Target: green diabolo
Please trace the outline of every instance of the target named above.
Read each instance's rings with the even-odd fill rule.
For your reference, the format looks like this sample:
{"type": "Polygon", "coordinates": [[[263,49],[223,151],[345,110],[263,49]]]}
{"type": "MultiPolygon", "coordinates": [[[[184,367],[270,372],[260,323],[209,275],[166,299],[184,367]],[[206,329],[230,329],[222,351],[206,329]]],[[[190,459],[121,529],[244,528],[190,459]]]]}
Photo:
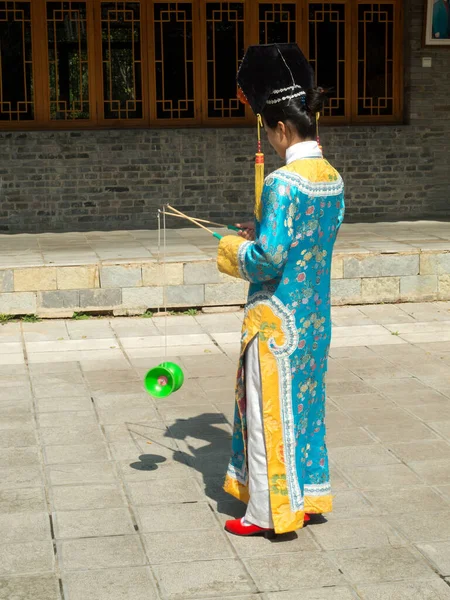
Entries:
{"type": "Polygon", "coordinates": [[[184,375],[180,366],[175,363],[169,362],[164,362],[148,371],[144,379],[144,386],[147,392],[151,395],[158,398],[163,398],[180,389],[184,381],[184,375]]]}

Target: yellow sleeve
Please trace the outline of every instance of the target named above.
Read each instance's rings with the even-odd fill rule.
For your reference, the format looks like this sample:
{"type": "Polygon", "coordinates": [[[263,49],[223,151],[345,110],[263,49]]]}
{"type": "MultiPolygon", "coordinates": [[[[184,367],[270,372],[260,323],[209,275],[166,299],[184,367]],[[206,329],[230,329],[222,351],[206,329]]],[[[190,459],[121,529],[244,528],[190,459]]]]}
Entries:
{"type": "Polygon", "coordinates": [[[239,258],[238,256],[240,247],[247,242],[243,238],[233,235],[229,235],[222,238],[219,243],[217,261],[217,265],[220,272],[224,273],[237,278],[244,278],[239,267],[239,258]]]}

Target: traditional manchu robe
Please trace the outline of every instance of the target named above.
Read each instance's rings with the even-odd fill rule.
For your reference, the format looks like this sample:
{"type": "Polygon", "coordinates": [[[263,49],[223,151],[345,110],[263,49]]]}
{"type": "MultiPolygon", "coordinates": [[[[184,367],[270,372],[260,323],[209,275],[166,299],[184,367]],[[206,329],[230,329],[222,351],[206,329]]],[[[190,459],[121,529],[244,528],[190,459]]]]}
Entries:
{"type": "Polygon", "coordinates": [[[247,454],[247,408],[245,370],[245,353],[249,343],[256,338],[259,352],[263,423],[271,517],[276,534],[302,528],[305,513],[324,513],[332,511],[332,502],[327,451],[325,440],[325,378],[331,334],[330,280],[333,246],[344,215],[343,181],[337,171],[324,159],[316,142],[303,142],[288,148],[285,166],[266,177],[260,205],[255,207],[256,222],[255,241],[250,242],[236,236],[226,236],[221,239],[218,251],[219,271],[250,281],[250,287],[242,331],[241,349],[236,388],[236,406],[232,452],[224,487],[227,492],[245,502],[249,501],[249,478],[247,454]]]}

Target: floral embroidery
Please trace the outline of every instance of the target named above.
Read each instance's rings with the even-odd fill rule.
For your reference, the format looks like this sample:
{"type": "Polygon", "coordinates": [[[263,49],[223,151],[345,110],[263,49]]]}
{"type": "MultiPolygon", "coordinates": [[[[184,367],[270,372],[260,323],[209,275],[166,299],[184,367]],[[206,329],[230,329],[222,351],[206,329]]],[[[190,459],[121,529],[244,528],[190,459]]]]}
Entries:
{"type": "Polygon", "coordinates": [[[276,451],[277,457],[280,463],[285,464],[284,451],[284,444],[281,442],[278,446],[276,451]]]}
{"type": "Polygon", "coordinates": [[[277,475],[272,476],[270,480],[270,488],[273,493],[284,496],[288,496],[288,491],[286,478],[286,474],[277,475]]]}
{"type": "Polygon", "coordinates": [[[263,322],[260,327],[259,338],[263,341],[268,341],[273,335],[277,328],[276,324],[275,323],[271,323],[263,322]]]}

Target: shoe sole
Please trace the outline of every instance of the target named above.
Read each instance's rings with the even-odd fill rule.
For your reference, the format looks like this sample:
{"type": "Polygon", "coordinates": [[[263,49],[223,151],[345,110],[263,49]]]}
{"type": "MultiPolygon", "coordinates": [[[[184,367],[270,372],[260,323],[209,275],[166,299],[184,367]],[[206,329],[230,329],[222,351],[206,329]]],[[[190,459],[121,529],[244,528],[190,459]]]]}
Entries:
{"type": "Polygon", "coordinates": [[[231,531],[225,527],[224,529],[229,533],[238,537],[246,537],[263,536],[267,539],[272,539],[276,537],[276,533],[272,530],[266,531],[259,531],[252,533],[251,533],[244,535],[231,531]]]}

